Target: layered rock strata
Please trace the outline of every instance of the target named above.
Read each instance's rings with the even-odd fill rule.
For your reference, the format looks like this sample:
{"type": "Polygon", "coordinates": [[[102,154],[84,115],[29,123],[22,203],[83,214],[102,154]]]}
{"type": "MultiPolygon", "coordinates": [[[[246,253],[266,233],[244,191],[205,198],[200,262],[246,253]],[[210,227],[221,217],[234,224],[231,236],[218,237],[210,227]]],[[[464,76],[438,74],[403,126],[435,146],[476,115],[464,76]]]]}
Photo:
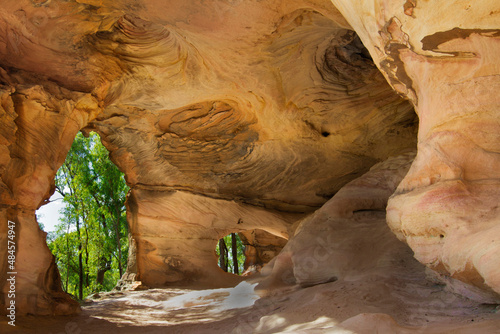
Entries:
{"type": "Polygon", "coordinates": [[[249,275],[256,272],[259,272],[261,268],[275,258],[281,251],[287,242],[287,239],[272,234],[260,229],[246,231],[238,233],[244,246],[244,253],[245,257],[244,268],[244,275],[249,275]]]}
{"type": "Polygon", "coordinates": [[[78,130],[98,113],[98,106],[96,100],[88,94],[72,92],[47,81],[42,85],[36,85],[19,83],[14,86],[1,86],[0,92],[0,215],[2,223],[0,227],[0,255],[1,261],[0,272],[2,304],[7,302],[10,289],[7,279],[12,277],[8,272],[15,272],[15,299],[8,298],[15,301],[18,315],[29,313],[46,315],[59,314],[73,314],[80,306],[62,291],[59,274],[53,257],[45,242],[46,233],[40,230],[35,215],[35,210],[46,201],[54,190],[54,176],[63,161],[78,130]],[[15,256],[14,263],[8,263],[7,241],[15,242],[10,254],[15,256]],[[8,220],[14,223],[13,233],[8,234],[8,220]]]}
{"type": "Polygon", "coordinates": [[[332,0],[359,35],[375,61],[394,89],[412,102],[419,117],[418,154],[409,172],[397,189],[388,206],[388,222],[395,234],[410,245],[419,261],[440,272],[480,287],[500,293],[500,214],[499,207],[500,125],[498,121],[500,109],[500,5],[493,1],[474,3],[463,1],[433,3],[421,1],[377,1],[373,2],[332,0]]]}
{"type": "Polygon", "coordinates": [[[361,277],[366,278],[386,275],[408,258],[408,247],[399,242],[386,224],[385,210],[387,201],[407,172],[416,153],[410,152],[403,155],[390,158],[386,161],[375,165],[366,174],[352,181],[345,186],[317,211],[301,221],[293,235],[280,254],[273,260],[272,265],[265,268],[262,273],[267,277],[261,286],[266,288],[285,285],[298,284],[304,287],[340,280],[353,281],[361,277]]]}
{"type": "MultiPolygon", "coordinates": [[[[0,76],[1,82],[0,141],[0,213],[3,245],[8,219],[18,224],[18,281],[24,295],[18,298],[19,313],[64,314],[76,311],[76,307],[61,290],[56,269],[35,218],[35,211],[53,193],[53,178],[78,130],[98,132],[131,188],[128,204],[132,251],[127,277],[151,286],[209,286],[231,284],[235,279],[217,268],[214,250],[216,240],[228,233],[261,229],[284,238],[295,235],[281,264],[294,269],[293,281],[305,286],[339,278],[347,267],[341,263],[306,270],[299,250],[321,229],[310,222],[332,209],[340,222],[329,230],[342,245],[342,228],[348,223],[343,214],[381,222],[389,188],[366,195],[349,189],[349,198],[306,219],[297,233],[295,225],[338,193],[331,202],[341,201],[346,192],[338,190],[380,162],[414,148],[417,142],[415,108],[419,116],[418,152],[413,165],[389,202],[387,219],[392,230],[413,249],[418,260],[439,271],[497,293],[500,289],[498,223],[498,160],[499,18],[500,8],[493,0],[479,3],[460,2],[307,0],[254,2],[250,1],[82,1],[48,1],[8,0],[0,8],[0,76]],[[382,210],[368,213],[351,207],[360,204],[361,210],[382,210]]],[[[0,274],[3,297],[0,306],[6,303],[4,271],[0,274]]],[[[0,268],[6,268],[6,251],[2,245],[0,268]]],[[[379,239],[392,237],[384,230],[379,239]]]]}

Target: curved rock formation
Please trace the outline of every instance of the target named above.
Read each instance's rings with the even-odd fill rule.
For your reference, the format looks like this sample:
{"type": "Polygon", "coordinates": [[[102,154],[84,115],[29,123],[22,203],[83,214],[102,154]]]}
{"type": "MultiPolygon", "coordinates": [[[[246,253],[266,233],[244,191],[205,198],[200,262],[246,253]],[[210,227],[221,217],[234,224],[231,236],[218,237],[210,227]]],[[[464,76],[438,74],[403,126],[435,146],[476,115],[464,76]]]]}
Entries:
{"type": "Polygon", "coordinates": [[[408,251],[405,245],[398,242],[388,227],[385,220],[385,209],[387,201],[407,172],[414,158],[414,153],[407,154],[391,158],[372,167],[366,174],[352,181],[345,186],[317,211],[300,222],[294,235],[274,261],[274,266],[266,268],[267,277],[263,287],[287,284],[298,284],[304,287],[340,280],[350,281],[361,275],[366,279],[372,276],[382,276],[393,271],[396,266],[407,259],[408,251]]]}
{"type": "Polygon", "coordinates": [[[72,314],[79,308],[78,304],[70,299],[61,289],[59,276],[53,257],[45,242],[45,233],[40,230],[36,221],[35,210],[47,199],[54,190],[54,177],[57,170],[64,161],[65,157],[78,130],[98,113],[98,105],[95,99],[89,94],[68,91],[48,81],[41,85],[32,85],[20,83],[15,87],[1,86],[0,125],[0,150],[1,154],[0,173],[0,216],[2,220],[0,240],[3,248],[0,248],[1,268],[0,278],[3,282],[2,301],[7,301],[7,280],[8,276],[7,250],[7,221],[13,221],[15,225],[15,234],[13,240],[16,244],[16,258],[15,271],[19,273],[16,278],[16,303],[20,314],[24,313],[41,314],[72,314]]]}
{"type": "Polygon", "coordinates": [[[438,271],[472,284],[500,293],[500,245],[499,232],[500,212],[498,208],[500,148],[499,134],[500,80],[499,54],[500,42],[500,6],[491,0],[480,4],[459,1],[438,5],[421,1],[408,1],[403,5],[398,2],[376,1],[370,5],[362,1],[349,2],[332,0],[360,36],[372,55],[374,60],[395,90],[411,100],[419,117],[418,154],[408,174],[399,186],[388,206],[388,222],[398,237],[409,244],[419,261],[438,271]]]}
{"type": "Polygon", "coordinates": [[[238,233],[244,247],[245,262],[244,263],[244,275],[249,275],[260,271],[263,266],[271,261],[280,253],[287,242],[287,239],[275,235],[260,229],[246,231],[238,233]]]}
{"type": "MultiPolygon", "coordinates": [[[[240,279],[218,269],[214,252],[216,240],[229,233],[260,229],[291,240],[272,267],[276,273],[291,272],[284,280],[306,286],[349,276],[349,264],[344,263],[335,247],[348,247],[354,256],[359,249],[352,237],[351,223],[374,232],[381,241],[359,240],[359,247],[375,247],[374,258],[355,259],[362,269],[372,271],[372,259],[378,257],[381,270],[398,249],[384,223],[386,199],[396,190],[388,205],[387,218],[392,231],[411,246],[418,261],[461,280],[500,293],[498,222],[498,142],[499,6],[492,1],[471,4],[462,0],[447,4],[417,1],[305,0],[238,1],[82,0],[57,1],[7,0],[0,10],[0,215],[2,219],[0,243],[4,244],[7,219],[18,223],[18,281],[24,295],[17,300],[19,313],[64,314],[76,311],[76,305],[61,292],[56,269],[33,213],[54,192],[53,179],[78,130],[98,132],[112,159],[125,174],[131,190],[127,206],[131,236],[130,261],[125,280],[139,280],[149,286],[226,286],[240,279]],[[316,267],[308,267],[309,252],[318,252],[312,243],[317,235],[333,236],[316,267]],[[410,158],[392,160],[369,171],[373,165],[415,149],[419,150],[410,170],[396,189],[410,158]]],[[[0,274],[4,307],[6,290],[4,269],[0,274]]],[[[6,249],[0,248],[1,268],[5,267],[6,249]]]]}

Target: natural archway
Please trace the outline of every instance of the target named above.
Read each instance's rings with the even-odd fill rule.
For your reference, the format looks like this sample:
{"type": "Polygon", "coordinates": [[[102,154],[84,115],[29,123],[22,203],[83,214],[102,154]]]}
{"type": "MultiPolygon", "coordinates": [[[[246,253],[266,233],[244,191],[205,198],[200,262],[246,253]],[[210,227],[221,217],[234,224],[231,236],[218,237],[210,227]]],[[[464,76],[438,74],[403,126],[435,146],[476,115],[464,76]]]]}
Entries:
{"type": "Polygon", "coordinates": [[[123,175],[109,159],[107,150],[103,147],[97,134],[91,133],[84,137],[80,132],[75,139],[64,163],[57,173],[55,183],[57,193],[64,204],[59,215],[59,222],[55,223],[55,229],[47,234],[47,244],[53,254],[60,273],[63,290],[72,295],[75,299],[82,300],[90,294],[102,291],[109,291],[114,287],[125,271],[127,263],[128,247],[128,230],[125,212],[125,200],[128,190],[123,175]]]}
{"type": "Polygon", "coordinates": [[[233,273],[236,275],[241,275],[244,269],[245,255],[244,246],[238,234],[236,233],[232,233],[218,240],[215,251],[218,258],[218,264],[220,268],[226,272],[233,273]]]}
{"type": "Polygon", "coordinates": [[[286,244],[288,239],[273,234],[261,229],[253,229],[229,234],[218,240],[215,251],[218,258],[218,265],[222,270],[239,275],[247,276],[260,271],[262,267],[276,257],[286,244]]]}
{"type": "MultiPolygon", "coordinates": [[[[500,303],[499,114],[500,3],[496,1],[278,0],[261,1],[203,0],[5,0],[0,9],[0,245],[0,314],[14,302],[18,314],[51,315],[76,314],[81,307],[63,291],[56,263],[36,222],[35,211],[54,193],[54,177],[78,131],[97,131],[115,163],[126,175],[131,190],[126,203],[130,234],[129,261],[122,281],[134,287],[169,289],[172,295],[183,289],[231,289],[245,278],[222,271],[217,265],[214,246],[223,235],[261,229],[290,240],[276,258],[252,278],[270,295],[249,314],[224,313],[232,321],[213,323],[216,332],[284,332],[329,328],[359,332],[367,328],[383,331],[438,331],[441,324],[428,329],[428,319],[465,326],[463,319],[480,320],[499,315],[487,307],[500,303]],[[15,264],[5,245],[15,241],[15,264]],[[287,298],[272,296],[280,287],[287,298]],[[15,300],[5,293],[15,286],[15,300]],[[7,267],[17,269],[11,278],[7,267]],[[302,314],[305,305],[314,312],[302,314]]],[[[164,323],[178,318],[176,305],[165,309],[159,296],[154,309],[135,308],[148,328],[153,312],[164,323]]],[[[123,319],[120,306],[111,318],[112,327],[123,319]]],[[[81,329],[112,332],[100,323],[81,329]]],[[[197,321],[186,305],[185,319],[197,321]]],[[[263,258],[254,247],[255,263],[263,258]]],[[[93,318],[111,304],[103,303],[93,318]]],[[[465,331],[489,332],[475,326],[465,331]]]]}

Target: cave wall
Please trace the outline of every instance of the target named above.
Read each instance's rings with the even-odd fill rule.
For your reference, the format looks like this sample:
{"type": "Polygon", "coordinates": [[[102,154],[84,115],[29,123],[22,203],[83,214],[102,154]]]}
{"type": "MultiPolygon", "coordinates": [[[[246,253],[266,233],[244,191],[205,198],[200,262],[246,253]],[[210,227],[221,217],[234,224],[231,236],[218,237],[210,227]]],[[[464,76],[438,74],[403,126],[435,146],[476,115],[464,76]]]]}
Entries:
{"type": "Polygon", "coordinates": [[[288,239],[265,231],[261,229],[256,229],[254,230],[249,230],[238,233],[244,247],[245,261],[243,265],[244,275],[250,275],[254,273],[259,272],[264,265],[272,261],[282,250],[286,244],[288,239]]]}
{"type": "Polygon", "coordinates": [[[388,200],[409,169],[415,156],[415,151],[392,157],[375,165],[365,174],[347,184],[319,209],[312,214],[299,221],[293,235],[282,251],[271,264],[261,271],[265,279],[260,285],[261,288],[271,289],[277,287],[297,284],[304,287],[341,280],[346,281],[355,281],[361,277],[364,280],[376,279],[381,280],[404,270],[401,262],[408,261],[409,247],[398,241],[387,225],[385,211],[388,200]]]}
{"type": "Polygon", "coordinates": [[[27,314],[73,314],[80,306],[62,291],[59,274],[55,264],[55,260],[46,244],[46,233],[40,230],[35,215],[35,210],[45,202],[54,190],[54,178],[57,170],[64,161],[65,157],[78,130],[96,114],[97,102],[88,94],[72,92],[46,81],[43,85],[36,85],[20,83],[15,86],[1,86],[0,91],[1,100],[0,111],[0,215],[1,222],[0,232],[1,281],[0,304],[8,303],[10,286],[7,282],[7,278],[11,278],[10,272],[15,272],[15,299],[18,315],[27,314]],[[13,269],[8,261],[7,240],[15,242],[15,262],[13,269]],[[15,222],[14,233],[8,234],[8,221],[15,222]]]}
{"type": "MultiPolygon", "coordinates": [[[[418,260],[429,266],[470,283],[499,292],[498,249],[498,122],[498,5],[491,0],[472,5],[460,0],[450,4],[413,1],[273,0],[264,2],[244,1],[173,1],[91,0],[51,1],[7,0],[0,10],[0,69],[2,88],[0,135],[0,203],[4,245],[7,219],[19,221],[19,281],[26,296],[37,296],[45,302],[33,304],[27,297],[18,305],[20,312],[37,314],[70,313],[77,309],[61,291],[58,275],[33,213],[53,192],[53,179],[77,131],[98,131],[113,160],[124,173],[131,190],[127,204],[132,248],[125,280],[139,280],[149,286],[224,286],[238,279],[218,269],[214,252],[216,241],[225,234],[259,228],[284,238],[297,238],[272,268],[302,268],[300,251],[310,239],[304,235],[323,232],[313,224],[299,231],[297,225],[326,203],[342,186],[366,173],[375,164],[418,147],[415,161],[388,204],[388,222],[393,232],[412,247],[418,260]]],[[[322,266],[292,277],[294,282],[307,286],[339,276],[326,257],[322,266]]],[[[376,222],[383,221],[385,203],[397,182],[362,204],[377,208],[376,222]]],[[[355,198],[344,201],[346,212],[356,202],[355,198]]],[[[6,267],[4,247],[0,249],[2,267],[6,267]]],[[[7,287],[0,275],[4,299],[7,287]]],[[[397,179],[401,171],[389,168],[397,179]]]]}
{"type": "Polygon", "coordinates": [[[410,1],[346,1],[332,0],[356,31],[393,88],[412,102],[419,117],[418,153],[410,170],[390,200],[387,209],[389,225],[396,235],[409,244],[418,260],[437,271],[478,286],[500,292],[500,239],[499,183],[500,143],[499,139],[500,85],[500,4],[495,1],[472,3],[467,1],[439,2],[410,1]]]}
{"type": "MultiPolygon", "coordinates": [[[[216,240],[229,233],[259,228],[286,237],[292,232],[294,222],[320,207],[347,182],[364,173],[371,165],[392,155],[414,148],[416,135],[416,118],[411,105],[392,91],[354,32],[345,28],[334,8],[316,5],[317,10],[296,5],[284,9],[279,1],[242,17],[249,5],[243,2],[233,8],[226,21],[196,21],[187,26],[169,23],[158,24],[148,13],[122,16],[109,30],[97,32],[88,38],[97,51],[120,62],[120,67],[128,69],[120,79],[111,83],[106,100],[110,104],[84,131],[98,131],[117,166],[125,172],[131,190],[129,218],[133,242],[136,246],[133,277],[148,286],[222,285],[236,278],[223,273],[217,267],[213,252],[216,240]],[[259,31],[245,28],[259,26],[259,31]],[[241,20],[235,23],[233,15],[241,20]]],[[[188,6],[194,15],[200,11],[193,2],[188,6]]]]}
{"type": "Polygon", "coordinates": [[[163,287],[170,286],[200,288],[232,286],[237,282],[241,281],[241,277],[225,272],[217,265],[218,259],[215,253],[216,245],[219,239],[231,233],[262,229],[273,235],[288,239],[292,223],[297,220],[297,214],[293,214],[270,210],[234,202],[211,198],[180,191],[153,190],[147,189],[132,189],[128,200],[130,231],[133,241],[136,246],[135,269],[132,279],[150,287],[163,287]]]}

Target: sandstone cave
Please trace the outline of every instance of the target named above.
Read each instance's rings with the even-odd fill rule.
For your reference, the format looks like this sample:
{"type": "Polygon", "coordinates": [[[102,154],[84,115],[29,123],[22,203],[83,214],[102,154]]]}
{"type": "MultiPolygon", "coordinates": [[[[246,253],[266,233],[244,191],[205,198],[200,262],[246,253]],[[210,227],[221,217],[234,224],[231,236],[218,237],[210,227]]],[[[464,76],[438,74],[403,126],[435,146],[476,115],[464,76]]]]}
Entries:
{"type": "Polygon", "coordinates": [[[4,333],[500,333],[500,5],[499,1],[343,0],[3,0],[0,11],[0,329],[4,333]],[[84,302],[76,301],[62,289],[60,273],[34,213],[55,193],[55,177],[79,132],[96,132],[130,187],[126,202],[129,248],[128,265],[115,290],[84,302]],[[222,237],[237,233],[247,247],[247,266],[256,268],[252,275],[234,275],[219,268],[215,247],[222,237]]]}

